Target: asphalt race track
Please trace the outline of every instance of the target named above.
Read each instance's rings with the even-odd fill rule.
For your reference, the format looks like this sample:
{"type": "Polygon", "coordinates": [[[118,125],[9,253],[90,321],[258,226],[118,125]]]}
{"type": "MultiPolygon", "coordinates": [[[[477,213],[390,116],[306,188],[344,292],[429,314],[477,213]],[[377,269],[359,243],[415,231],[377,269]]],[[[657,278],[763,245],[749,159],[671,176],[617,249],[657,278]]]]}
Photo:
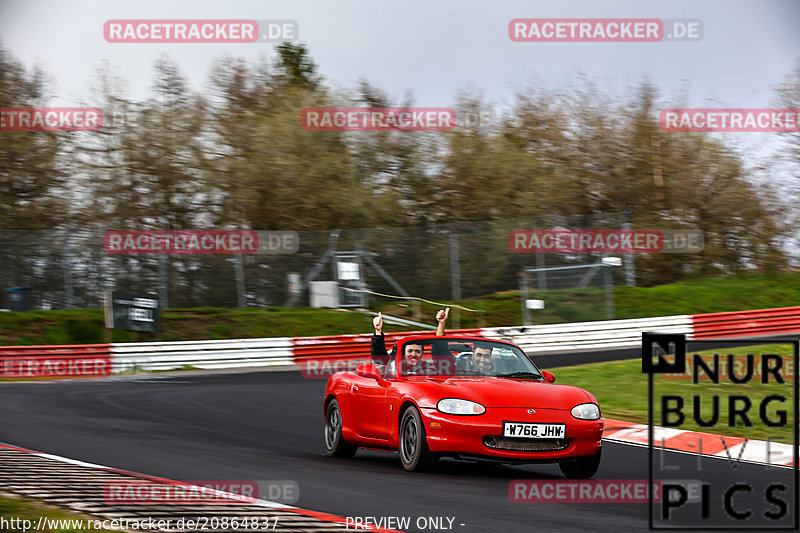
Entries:
{"type": "MultiPolygon", "coordinates": [[[[323,455],[321,398],[326,381],[305,379],[296,371],[180,375],[176,376],[154,375],[142,378],[118,377],[92,380],[0,384],[0,441],[75,459],[180,480],[293,480],[300,485],[300,497],[295,506],[345,516],[410,516],[413,523],[419,517],[452,517],[454,531],[476,532],[585,531],[647,531],[647,504],[549,503],[513,503],[509,497],[509,483],[516,479],[558,479],[562,477],[556,465],[488,466],[444,460],[434,474],[413,474],[403,471],[396,455],[360,450],[355,459],[331,459],[323,455]]],[[[605,442],[602,465],[596,479],[647,479],[647,448],[605,442]]],[[[777,472],[758,465],[740,465],[734,470],[725,460],[707,459],[704,466],[716,482],[732,482],[743,477],[766,483],[777,472]]],[[[691,469],[697,461],[691,455],[667,452],[668,463],[691,469]]]]}

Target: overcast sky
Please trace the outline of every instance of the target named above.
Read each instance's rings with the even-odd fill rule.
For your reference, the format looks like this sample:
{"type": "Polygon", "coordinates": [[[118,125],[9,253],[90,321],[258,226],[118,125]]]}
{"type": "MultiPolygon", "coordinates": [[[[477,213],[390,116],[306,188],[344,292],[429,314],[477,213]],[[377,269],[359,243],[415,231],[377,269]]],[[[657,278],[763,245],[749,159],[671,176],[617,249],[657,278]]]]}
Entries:
{"type": "MultiPolygon", "coordinates": [[[[459,89],[471,84],[483,90],[489,102],[507,106],[515,90],[535,80],[554,89],[574,81],[580,71],[598,83],[604,91],[622,95],[647,76],[658,87],[663,105],[678,103],[685,93],[689,106],[762,107],[773,105],[774,89],[800,59],[800,4],[797,0],[619,1],[426,0],[386,1],[377,0],[193,1],[142,0],[120,2],[107,0],[0,0],[0,44],[28,67],[40,64],[55,82],[56,105],[72,105],[87,102],[95,71],[105,58],[130,82],[128,96],[141,100],[149,94],[155,59],[165,53],[175,60],[196,90],[206,90],[211,61],[228,54],[253,60],[273,54],[273,44],[122,44],[105,42],[102,25],[108,19],[290,19],[298,21],[301,41],[307,44],[327,83],[334,87],[351,87],[361,78],[386,91],[397,104],[409,92],[418,106],[451,106],[459,89]],[[698,42],[612,43],[514,43],[506,30],[511,18],[699,18],[704,24],[704,38],[698,42]]],[[[774,134],[736,134],[743,144],[774,145],[774,134]]]]}
{"type": "Polygon", "coordinates": [[[207,18],[294,19],[300,26],[300,41],[306,43],[329,84],[348,87],[363,77],[398,99],[411,90],[420,106],[443,106],[451,104],[458,89],[471,81],[495,101],[508,103],[512,90],[536,78],[556,87],[581,71],[611,88],[623,88],[649,76],[667,100],[686,87],[693,106],[714,102],[743,108],[769,105],[773,90],[800,57],[800,1],[773,1],[627,1],[408,0],[403,2],[370,0],[210,1],[138,0],[130,3],[105,0],[1,0],[0,5],[0,42],[26,65],[40,64],[56,81],[59,101],[66,103],[87,96],[87,87],[102,59],[110,60],[131,83],[131,97],[144,96],[152,80],[152,64],[164,52],[176,61],[197,90],[206,88],[210,62],[226,54],[255,60],[260,55],[272,55],[273,44],[117,44],[104,41],[102,25],[108,19],[200,19],[207,18]],[[697,18],[704,22],[704,38],[697,43],[517,43],[508,38],[507,25],[512,18],[697,18]]]}

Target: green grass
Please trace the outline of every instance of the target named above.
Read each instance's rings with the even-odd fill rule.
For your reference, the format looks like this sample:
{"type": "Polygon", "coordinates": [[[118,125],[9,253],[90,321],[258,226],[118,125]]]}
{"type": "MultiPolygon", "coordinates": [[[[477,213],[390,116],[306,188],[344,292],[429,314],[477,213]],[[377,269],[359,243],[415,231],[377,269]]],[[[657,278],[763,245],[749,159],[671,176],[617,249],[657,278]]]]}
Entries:
{"type": "MultiPolygon", "coordinates": [[[[35,311],[24,313],[0,312],[0,345],[91,344],[109,341],[118,342],[220,339],[367,333],[371,331],[371,316],[360,311],[271,307],[263,309],[229,309],[219,308],[167,309],[162,314],[163,332],[156,335],[115,330],[109,339],[103,327],[103,312],[98,309],[35,311]]],[[[787,273],[773,276],[751,276],[728,278],[707,278],[653,287],[616,287],[615,292],[616,318],[629,318],[714,312],[800,305],[800,274],[787,273]]],[[[606,319],[603,289],[585,288],[573,290],[557,290],[531,293],[530,297],[545,300],[545,310],[531,310],[532,322],[540,324],[601,320],[606,319]]],[[[520,298],[518,291],[508,291],[460,301],[461,305],[481,312],[458,311],[452,308],[448,329],[517,325],[521,324],[520,298]]],[[[401,300],[371,301],[370,310],[434,325],[433,315],[439,306],[423,303],[417,305],[401,300]]],[[[386,325],[387,331],[408,331],[413,327],[386,325]]]]}
{"type": "MultiPolygon", "coordinates": [[[[773,381],[763,385],[758,377],[745,385],[736,385],[721,376],[718,384],[702,378],[698,384],[692,384],[691,379],[668,379],[660,375],[654,378],[654,424],[664,426],[660,415],[659,398],[663,395],[680,395],[685,403],[683,410],[686,418],[680,429],[764,440],[770,438],[774,441],[789,443],[793,441],[792,416],[792,406],[794,375],[785,377],[785,384],[778,384],[773,381]],[[753,427],[746,427],[737,419],[735,427],[728,427],[728,395],[747,395],[752,402],[749,414],[753,427]],[[781,394],[786,397],[785,403],[771,402],[766,406],[766,415],[771,419],[777,419],[776,412],[781,409],[787,411],[787,422],[784,427],[776,428],[769,427],[759,418],[759,407],[761,400],[769,394],[781,394]],[[718,395],[720,404],[720,419],[715,427],[702,427],[694,422],[692,414],[692,395],[700,396],[701,415],[704,420],[710,420],[712,411],[711,396],[718,395]]],[[[647,389],[647,375],[642,373],[640,359],[554,368],[558,383],[582,387],[596,396],[604,417],[644,424],[648,424],[647,389]]],[[[723,348],[701,352],[694,352],[707,357],[716,352],[721,354],[720,366],[724,367],[722,354],[772,353],[787,357],[792,357],[791,345],[762,345],[736,348],[723,348]]]]}
{"type": "MultiPolygon", "coordinates": [[[[52,507],[35,500],[21,498],[0,496],[0,515],[5,521],[3,532],[15,533],[24,531],[24,525],[30,526],[26,531],[36,531],[48,533],[74,533],[98,530],[90,527],[94,524],[87,524],[88,520],[96,520],[95,518],[89,519],[73,513],[52,507]],[[79,525],[73,522],[71,527],[64,523],[60,524],[68,527],[58,527],[57,523],[53,524],[52,520],[80,520],[79,525]],[[53,527],[44,527],[36,530],[41,516],[50,520],[53,527]],[[25,520],[31,521],[26,525],[25,520]],[[21,527],[16,527],[18,523],[21,527]]],[[[42,522],[43,527],[46,522],[42,522]]]]}
{"type": "Polygon", "coordinates": [[[703,278],[682,282],[645,288],[617,287],[615,291],[617,318],[634,318],[678,314],[694,314],[766,308],[795,306],[800,305],[800,273],[785,273],[771,276],[755,275],[730,278],[703,278]]]}

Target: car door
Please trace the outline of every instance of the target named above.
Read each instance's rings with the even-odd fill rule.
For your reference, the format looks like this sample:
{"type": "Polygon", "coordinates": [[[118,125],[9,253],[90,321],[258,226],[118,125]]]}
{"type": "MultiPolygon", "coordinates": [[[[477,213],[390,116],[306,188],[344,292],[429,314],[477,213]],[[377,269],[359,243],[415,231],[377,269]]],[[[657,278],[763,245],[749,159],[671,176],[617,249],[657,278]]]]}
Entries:
{"type": "Polygon", "coordinates": [[[355,431],[362,437],[384,440],[388,440],[388,431],[387,433],[389,408],[386,400],[388,387],[391,382],[386,382],[382,385],[374,379],[356,375],[351,384],[351,396],[355,414],[353,418],[355,431]]]}

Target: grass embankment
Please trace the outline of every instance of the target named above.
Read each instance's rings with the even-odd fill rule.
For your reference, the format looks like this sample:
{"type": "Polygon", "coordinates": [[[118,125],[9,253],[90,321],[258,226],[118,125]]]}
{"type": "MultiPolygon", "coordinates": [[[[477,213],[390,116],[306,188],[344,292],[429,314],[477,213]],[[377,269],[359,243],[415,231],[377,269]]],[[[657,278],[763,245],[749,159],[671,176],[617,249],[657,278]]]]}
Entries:
{"type": "MultiPolygon", "coordinates": [[[[113,342],[187,340],[368,333],[371,329],[371,316],[357,311],[272,307],[264,309],[227,309],[217,308],[169,309],[162,313],[163,332],[157,335],[116,330],[111,338],[113,342]]],[[[615,292],[616,318],[628,318],[727,311],[800,305],[800,274],[789,273],[773,276],[751,276],[732,278],[707,278],[653,287],[616,287],[615,292]]],[[[35,311],[26,313],[0,313],[0,345],[84,344],[105,342],[102,310],[35,311]]],[[[587,288],[576,290],[558,290],[531,293],[529,297],[545,300],[545,309],[530,311],[533,322],[539,324],[600,320],[606,319],[603,289],[587,288]]],[[[511,291],[464,300],[458,303],[468,308],[481,310],[482,314],[452,309],[448,327],[455,328],[459,323],[462,328],[521,324],[519,292],[511,291]]],[[[432,324],[437,306],[421,303],[418,308],[399,300],[372,301],[371,310],[432,324]]],[[[405,331],[413,327],[387,325],[387,331],[405,331]]]]}
{"type": "MultiPolygon", "coordinates": [[[[198,308],[194,309],[168,309],[161,312],[162,333],[157,335],[115,330],[110,340],[114,342],[193,340],[317,335],[366,332],[372,323],[364,313],[306,308],[228,309],[222,308],[198,308]]],[[[80,310],[34,311],[23,313],[0,313],[0,345],[90,344],[106,342],[102,310],[80,309],[80,310]]]]}
{"type": "MultiPolygon", "coordinates": [[[[683,398],[684,406],[682,411],[686,418],[680,429],[710,433],[789,443],[793,442],[793,390],[796,370],[792,365],[793,355],[791,345],[761,345],[737,348],[721,348],[698,352],[704,359],[716,353],[720,354],[720,383],[709,381],[701,370],[699,384],[693,384],[686,374],[680,379],[663,375],[654,377],[654,425],[665,426],[661,417],[660,398],[664,395],[675,395],[683,398]],[[745,374],[745,354],[779,354],[790,365],[784,376],[784,384],[777,384],[773,378],[767,384],[761,383],[760,359],[755,357],[753,378],[749,383],[738,385],[730,382],[725,371],[728,353],[736,354],[735,376],[742,378],[745,374]],[[748,414],[753,427],[746,427],[738,417],[734,420],[736,427],[729,427],[729,396],[746,395],[751,403],[748,414]],[[717,396],[719,404],[719,419],[713,427],[702,427],[693,420],[693,395],[700,396],[701,419],[709,423],[712,419],[713,396],[717,396]],[[771,422],[779,422],[779,411],[786,411],[786,423],[781,427],[768,427],[760,416],[761,401],[767,396],[773,394],[785,397],[785,402],[771,401],[764,404],[765,414],[771,422]]],[[[641,360],[637,359],[554,368],[558,383],[582,387],[596,396],[604,417],[644,424],[648,424],[648,376],[642,373],[641,360]]],[[[687,356],[687,363],[691,370],[691,359],[687,356]]],[[[675,415],[670,415],[669,420],[675,420],[675,415]]]]}

